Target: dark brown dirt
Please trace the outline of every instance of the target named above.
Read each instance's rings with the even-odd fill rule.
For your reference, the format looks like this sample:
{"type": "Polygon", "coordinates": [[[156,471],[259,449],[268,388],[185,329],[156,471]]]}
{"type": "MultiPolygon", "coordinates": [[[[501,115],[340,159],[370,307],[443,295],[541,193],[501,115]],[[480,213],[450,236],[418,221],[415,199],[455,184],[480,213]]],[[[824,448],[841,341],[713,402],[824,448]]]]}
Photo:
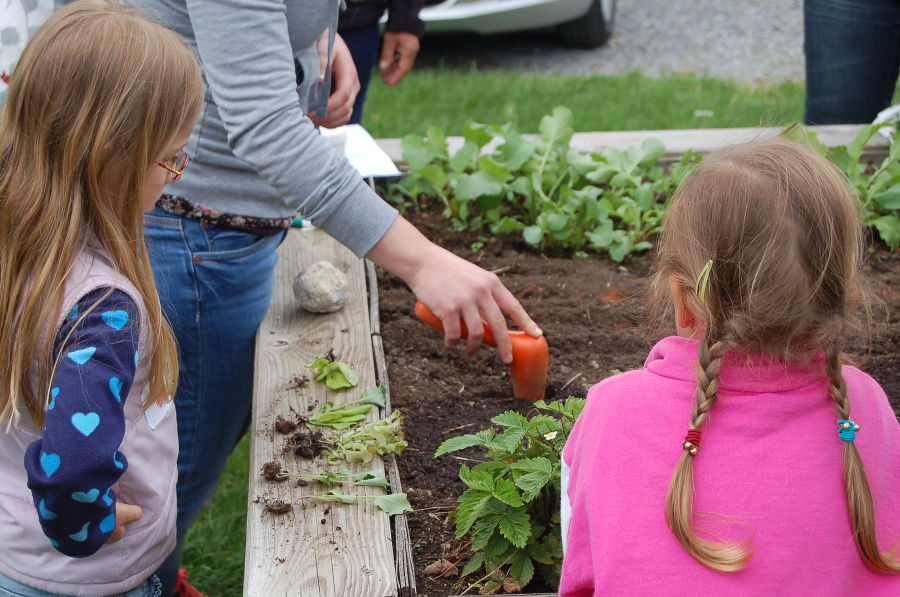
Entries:
{"type": "Polygon", "coordinates": [[[298,431],[289,437],[286,445],[287,449],[293,450],[294,453],[302,458],[311,459],[321,454],[325,447],[323,442],[324,434],[319,431],[298,431]]]}
{"type": "MultiPolygon", "coordinates": [[[[456,474],[460,465],[482,456],[474,449],[432,458],[439,444],[450,437],[488,428],[492,417],[510,408],[527,414],[531,404],[511,397],[510,376],[492,348],[482,348],[471,360],[465,357],[461,347],[445,347],[441,334],[422,324],[413,314],[414,296],[398,278],[381,271],[379,277],[381,324],[393,406],[401,410],[406,418],[405,432],[409,447],[398,460],[405,491],[417,513],[408,516],[421,597],[437,597],[462,592],[458,579],[426,575],[425,568],[445,556],[454,565],[462,558],[453,539],[453,524],[445,519],[465,487],[456,474]]],[[[645,295],[650,256],[638,255],[618,265],[605,257],[574,259],[537,253],[512,238],[492,241],[476,254],[468,249],[480,235],[453,233],[437,212],[426,211],[406,214],[430,239],[488,270],[495,271],[543,329],[549,343],[551,357],[547,400],[585,395],[590,386],[616,371],[640,367],[652,343],[664,334],[649,331],[643,321],[647,311],[645,295]]],[[[882,245],[872,252],[867,268],[874,291],[887,305],[887,316],[879,316],[873,348],[860,365],[881,383],[898,413],[900,406],[900,253],[890,254],[882,245]]],[[[533,582],[527,590],[548,589],[533,582]]]]}
{"type": "Polygon", "coordinates": [[[288,477],[285,473],[282,472],[282,465],[276,461],[271,461],[263,464],[261,472],[262,477],[268,481],[279,482],[285,481],[288,477]]]}

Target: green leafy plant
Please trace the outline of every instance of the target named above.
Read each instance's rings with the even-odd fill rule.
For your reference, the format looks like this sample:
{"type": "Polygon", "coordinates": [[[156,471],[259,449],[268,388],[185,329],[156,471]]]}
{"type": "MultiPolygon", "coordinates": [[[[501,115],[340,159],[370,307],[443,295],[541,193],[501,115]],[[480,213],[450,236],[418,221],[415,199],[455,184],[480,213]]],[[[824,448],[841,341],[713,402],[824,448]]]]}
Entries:
{"type": "Polygon", "coordinates": [[[398,493],[379,496],[361,496],[353,494],[343,494],[339,490],[335,489],[325,493],[312,495],[307,498],[319,501],[337,502],[347,504],[354,504],[359,501],[372,500],[378,508],[392,516],[401,514],[414,512],[405,493],[398,493]]]}
{"type": "MultiPolygon", "coordinates": [[[[434,197],[444,205],[443,214],[457,230],[489,230],[492,234],[519,233],[526,242],[541,249],[558,248],[584,255],[586,250],[605,252],[618,262],[632,252],[649,249],[651,237],[659,233],[665,202],[679,179],[656,164],[666,151],[657,139],[646,140],[640,147],[623,151],[611,148],[589,155],[569,147],[574,132],[572,112],[564,107],[558,107],[541,120],[538,135],[523,136],[509,124],[497,126],[470,122],[463,130],[463,146],[451,157],[444,132],[431,127],[426,138],[407,136],[403,141],[404,157],[409,164],[409,174],[404,180],[389,189],[389,195],[397,201],[419,207],[423,197],[434,197]]],[[[695,154],[687,153],[675,170],[682,171],[699,160],[695,154]]]]}
{"type": "Polygon", "coordinates": [[[900,247],[900,132],[895,132],[887,157],[878,164],[871,164],[864,157],[865,146],[885,124],[876,124],[862,128],[855,138],[848,145],[828,148],[817,139],[816,135],[807,129],[797,127],[787,131],[787,135],[796,138],[803,138],[830,160],[845,173],[858,197],[865,226],[874,227],[883,242],[894,252],[900,247]]]}
{"type": "Polygon", "coordinates": [[[387,390],[381,385],[365,391],[359,401],[338,407],[332,402],[325,402],[306,418],[306,422],[309,426],[328,427],[339,430],[346,429],[364,420],[374,405],[384,409],[386,402],[385,395],[387,390]]]}
{"type": "Polygon", "coordinates": [[[352,473],[344,469],[337,471],[327,471],[317,474],[291,473],[283,470],[276,473],[276,477],[280,479],[295,478],[307,481],[315,481],[329,486],[342,484],[346,482],[358,486],[370,486],[388,488],[390,487],[390,483],[385,477],[383,472],[376,470],[352,473]]]}
{"type": "Polygon", "coordinates": [[[480,578],[469,587],[479,586],[482,594],[518,591],[530,582],[537,570],[552,586],[558,583],[562,554],[559,520],[561,451],[576,419],[584,405],[584,399],[570,397],[564,401],[534,402],[537,414],[527,417],[513,411],[507,411],[493,418],[492,423],[498,427],[448,439],[439,446],[434,457],[467,448],[478,447],[484,450],[485,461],[473,467],[461,466],[459,476],[468,488],[458,500],[459,506],[451,515],[455,521],[457,538],[470,536],[472,556],[461,572],[462,577],[479,572],[480,578]]]}
{"type": "Polygon", "coordinates": [[[329,389],[334,390],[339,390],[354,387],[359,383],[359,378],[357,373],[349,366],[341,362],[330,359],[326,356],[322,356],[317,358],[305,367],[315,370],[317,374],[316,381],[324,382],[329,389]]]}
{"type": "Polygon", "coordinates": [[[398,410],[394,410],[388,417],[354,427],[338,434],[331,435],[326,442],[325,452],[328,459],[332,463],[344,461],[352,463],[363,463],[368,462],[378,456],[383,456],[389,454],[398,454],[408,446],[403,435],[403,418],[398,410]]]}

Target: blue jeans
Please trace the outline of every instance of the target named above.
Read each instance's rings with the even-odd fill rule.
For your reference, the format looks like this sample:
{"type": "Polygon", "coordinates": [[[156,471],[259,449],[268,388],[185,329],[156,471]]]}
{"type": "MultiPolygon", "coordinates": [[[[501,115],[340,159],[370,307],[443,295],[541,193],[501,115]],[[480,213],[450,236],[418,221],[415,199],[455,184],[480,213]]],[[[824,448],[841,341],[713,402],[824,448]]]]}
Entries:
{"type": "MultiPolygon", "coordinates": [[[[39,590],[20,583],[0,573],[0,597],[63,597],[62,595],[39,590]]],[[[159,580],[154,574],[151,577],[139,586],[127,592],[117,594],[111,597],[159,597],[161,594],[161,585],[159,580]]]]}
{"type": "Polygon", "coordinates": [[[804,0],[804,49],[806,60],[806,94],[805,121],[811,124],[869,123],[879,111],[890,105],[900,69],[900,0],[804,0]]]}
{"type": "Polygon", "coordinates": [[[251,411],[256,331],[268,308],[272,293],[274,268],[277,261],[276,250],[286,233],[264,236],[200,226],[199,222],[174,216],[158,209],[144,216],[145,237],[163,310],[175,333],[180,359],[180,377],[175,399],[179,433],[178,481],[177,548],[157,573],[162,581],[165,597],[174,590],[184,538],[205,502],[213,495],[217,481],[232,450],[249,425],[251,411]]]}
{"type": "Polygon", "coordinates": [[[380,31],[379,22],[367,26],[349,31],[338,31],[350,50],[356,68],[360,84],[360,90],[356,98],[352,115],[349,124],[359,124],[361,121],[368,88],[379,51],[380,31]]]}

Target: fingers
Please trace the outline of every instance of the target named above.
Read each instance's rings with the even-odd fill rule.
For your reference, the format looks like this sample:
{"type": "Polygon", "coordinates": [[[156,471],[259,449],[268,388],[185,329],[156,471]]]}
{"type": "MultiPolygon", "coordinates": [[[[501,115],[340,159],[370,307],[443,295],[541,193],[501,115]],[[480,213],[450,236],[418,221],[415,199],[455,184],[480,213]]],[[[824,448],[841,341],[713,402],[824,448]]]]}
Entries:
{"type": "Polygon", "coordinates": [[[467,329],[467,336],[465,353],[467,357],[472,357],[477,351],[481,344],[484,337],[484,324],[480,313],[475,305],[469,304],[464,307],[462,316],[467,329]]]}
{"type": "Polygon", "coordinates": [[[314,110],[307,115],[318,126],[333,128],[346,124],[352,115],[353,108],[360,86],[355,66],[348,48],[340,37],[336,35],[334,44],[332,68],[332,88],[327,105],[327,114],[325,118],[319,118],[314,110]]]}
{"type": "Polygon", "coordinates": [[[138,506],[129,504],[117,500],[115,511],[115,527],[107,542],[112,543],[119,541],[125,535],[126,529],[126,525],[142,518],[142,508],[138,506]]]}
{"type": "Polygon", "coordinates": [[[420,48],[420,43],[417,36],[408,32],[386,31],[383,37],[382,51],[379,62],[379,68],[382,72],[382,80],[389,85],[396,85],[411,69],[420,48]]]}
{"type": "Polygon", "coordinates": [[[532,320],[521,304],[509,290],[501,283],[496,289],[493,296],[500,309],[509,316],[519,329],[534,337],[539,337],[543,335],[541,328],[532,320]]]}

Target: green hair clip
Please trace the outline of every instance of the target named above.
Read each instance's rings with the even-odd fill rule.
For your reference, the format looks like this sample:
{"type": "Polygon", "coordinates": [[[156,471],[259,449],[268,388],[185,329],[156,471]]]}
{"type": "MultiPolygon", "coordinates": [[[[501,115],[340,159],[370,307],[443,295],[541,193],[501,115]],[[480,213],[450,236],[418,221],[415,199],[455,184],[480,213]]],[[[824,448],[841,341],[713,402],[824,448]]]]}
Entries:
{"type": "Polygon", "coordinates": [[[706,295],[711,271],[713,264],[713,260],[708,260],[702,269],[697,279],[695,287],[696,294],[705,305],[706,299],[706,295]]]}

